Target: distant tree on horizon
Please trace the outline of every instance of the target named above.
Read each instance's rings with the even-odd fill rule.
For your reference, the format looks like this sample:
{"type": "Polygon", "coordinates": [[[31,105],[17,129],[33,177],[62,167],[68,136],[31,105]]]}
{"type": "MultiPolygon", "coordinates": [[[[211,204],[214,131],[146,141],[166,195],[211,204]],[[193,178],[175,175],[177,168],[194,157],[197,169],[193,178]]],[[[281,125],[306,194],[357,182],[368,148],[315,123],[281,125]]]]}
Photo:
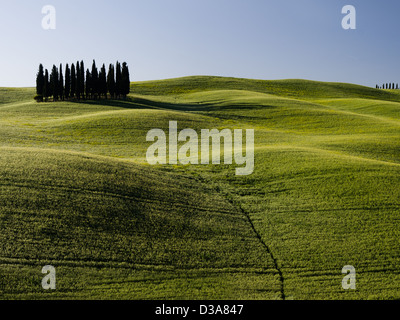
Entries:
{"type": "Polygon", "coordinates": [[[130,80],[129,69],[126,62],[125,61],[122,65],[122,71],[121,88],[121,92],[125,100],[130,91],[130,80]]]}
{"type": "Polygon", "coordinates": [[[91,74],[88,68],[86,71],[86,84],[85,89],[86,95],[86,99],[91,99],[92,97],[92,79],[91,74]]]}
{"type": "Polygon", "coordinates": [[[95,60],[93,60],[92,67],[91,77],[92,81],[93,94],[93,98],[96,99],[98,96],[99,91],[98,88],[98,71],[96,65],[95,60]]]}
{"type": "Polygon", "coordinates": [[[80,63],[80,67],[79,82],[80,92],[82,96],[83,99],[85,99],[85,71],[83,59],[80,63]]]}
{"type": "Polygon", "coordinates": [[[79,61],[77,61],[76,64],[76,87],[75,89],[76,97],[79,101],[81,98],[81,84],[80,86],[81,80],[80,82],[81,76],[81,69],[79,65],[79,61]]]}
{"type": "Polygon", "coordinates": [[[59,79],[58,70],[57,68],[54,64],[52,70],[50,77],[50,85],[53,97],[53,101],[57,101],[58,99],[58,91],[59,93],[58,80],[59,79]]]}
{"type": "Polygon", "coordinates": [[[112,64],[110,64],[108,73],[107,78],[107,84],[108,90],[112,99],[113,98],[115,97],[115,88],[116,84],[115,81],[115,76],[114,65],[112,64]]]}
{"type": "Polygon", "coordinates": [[[72,62],[71,69],[71,88],[70,97],[73,99],[76,95],[76,73],[75,66],[72,62]]]}
{"type": "Polygon", "coordinates": [[[43,96],[46,102],[47,102],[50,95],[50,89],[49,74],[47,68],[45,71],[44,79],[43,96]]]}
{"type": "Polygon", "coordinates": [[[36,79],[36,88],[37,100],[41,102],[43,101],[44,91],[44,80],[45,82],[44,75],[44,69],[42,64],[40,64],[36,79]]]}
{"type": "Polygon", "coordinates": [[[60,100],[64,100],[64,81],[62,68],[62,64],[60,64],[59,74],[58,89],[58,94],[60,98],[60,100]]]}
{"type": "Polygon", "coordinates": [[[100,70],[99,77],[99,89],[100,95],[102,95],[106,100],[107,98],[107,80],[105,64],[103,64],[100,70]]]}
{"type": "Polygon", "coordinates": [[[116,98],[120,98],[121,90],[122,74],[121,70],[121,66],[119,62],[117,61],[115,68],[116,68],[115,73],[116,71],[116,77],[115,94],[116,98]]]}
{"type": "Polygon", "coordinates": [[[66,64],[65,77],[65,84],[64,91],[65,99],[68,100],[69,100],[71,89],[71,71],[70,71],[68,63],[66,64]]]}

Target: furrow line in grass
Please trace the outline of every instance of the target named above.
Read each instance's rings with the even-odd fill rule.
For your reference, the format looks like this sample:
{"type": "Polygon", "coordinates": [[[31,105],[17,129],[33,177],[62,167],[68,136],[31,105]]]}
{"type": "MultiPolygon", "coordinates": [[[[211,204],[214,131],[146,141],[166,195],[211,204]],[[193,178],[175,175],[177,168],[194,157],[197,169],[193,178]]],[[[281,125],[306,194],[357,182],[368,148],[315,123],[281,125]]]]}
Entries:
{"type": "MultiPolygon", "coordinates": [[[[278,272],[280,283],[280,292],[282,300],[285,300],[286,298],[284,290],[284,279],[282,271],[280,268],[277,260],[269,247],[262,238],[260,234],[257,230],[251,218],[249,213],[248,213],[238,204],[233,200],[231,195],[220,191],[220,189],[213,188],[216,192],[222,195],[224,199],[226,199],[231,205],[242,213],[246,217],[251,228],[256,237],[267,253],[271,258],[273,262],[275,272],[278,272]]],[[[204,177],[200,176],[196,176],[195,179],[201,180],[200,182],[204,184],[209,185],[204,177]]]]}
{"type": "Polygon", "coordinates": [[[214,268],[214,266],[210,267],[201,267],[181,266],[158,264],[143,264],[124,261],[105,261],[95,260],[91,261],[81,260],[47,260],[19,258],[0,257],[0,265],[7,266],[13,265],[30,266],[42,266],[50,262],[56,265],[67,267],[110,268],[134,270],[139,271],[143,270],[148,271],[165,271],[163,272],[189,271],[221,273],[241,273],[245,274],[250,273],[264,273],[275,272],[275,269],[269,269],[253,267],[237,267],[231,266],[214,268]]]}
{"type": "Polygon", "coordinates": [[[386,161],[382,160],[372,159],[354,155],[346,154],[336,151],[319,148],[313,147],[298,146],[288,145],[271,145],[267,146],[256,146],[255,149],[261,150],[265,149],[278,150],[298,150],[312,152],[327,154],[338,157],[343,158],[352,159],[354,160],[370,162],[383,165],[396,166],[400,166],[400,163],[386,161]]]}
{"type": "MultiPolygon", "coordinates": [[[[135,197],[131,195],[127,195],[110,192],[106,191],[87,189],[59,186],[52,186],[41,184],[36,183],[35,185],[11,183],[0,183],[0,187],[12,187],[32,189],[38,189],[47,190],[47,189],[60,191],[65,191],[74,192],[80,194],[90,194],[107,196],[111,198],[115,198],[120,199],[129,200],[133,202],[151,203],[164,204],[170,206],[171,202],[155,198],[135,197]]],[[[233,213],[226,210],[221,210],[216,211],[212,208],[206,207],[199,207],[194,205],[190,205],[186,203],[182,204],[178,203],[174,203],[174,206],[183,208],[194,209],[204,212],[216,212],[220,214],[229,215],[233,213]]]]}
{"type": "Polygon", "coordinates": [[[1,105],[0,104],[0,109],[3,109],[17,107],[27,105],[34,104],[33,100],[32,102],[28,102],[24,101],[26,102],[17,102],[9,103],[1,105]]]}
{"type": "Polygon", "coordinates": [[[269,247],[262,238],[260,234],[256,229],[254,224],[250,216],[240,205],[236,205],[233,200],[227,198],[227,202],[228,201],[233,205],[239,209],[246,217],[252,229],[259,241],[263,246],[268,254],[270,255],[272,260],[273,260],[274,266],[279,275],[281,286],[281,296],[282,300],[285,300],[284,283],[284,279],[282,271],[279,267],[277,260],[269,247]]]}
{"type": "MultiPolygon", "coordinates": [[[[356,112],[352,111],[345,110],[338,108],[333,105],[326,105],[314,102],[311,103],[314,105],[324,107],[339,113],[344,114],[361,117],[369,118],[380,121],[396,125],[400,125],[400,121],[397,119],[392,118],[385,116],[380,116],[372,114],[356,112]]],[[[387,101],[386,101],[383,102],[386,103],[391,103],[387,101]]],[[[392,103],[397,103],[398,105],[398,102],[391,102],[392,103]]]]}

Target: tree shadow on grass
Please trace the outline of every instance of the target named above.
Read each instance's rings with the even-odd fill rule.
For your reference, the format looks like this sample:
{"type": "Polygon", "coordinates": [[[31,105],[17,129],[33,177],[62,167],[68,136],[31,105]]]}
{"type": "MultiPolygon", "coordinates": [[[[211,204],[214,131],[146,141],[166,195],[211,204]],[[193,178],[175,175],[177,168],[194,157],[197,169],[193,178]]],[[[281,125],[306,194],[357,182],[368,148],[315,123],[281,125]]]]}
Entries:
{"type": "Polygon", "coordinates": [[[204,104],[186,104],[170,103],[155,101],[147,99],[134,97],[128,97],[125,99],[120,100],[114,99],[83,100],[72,100],[69,102],[80,104],[96,105],[107,106],[130,109],[167,109],[172,110],[193,111],[197,111],[204,110],[208,106],[204,104]]]}
{"type": "Polygon", "coordinates": [[[274,106],[262,105],[251,105],[241,104],[225,105],[223,106],[205,102],[191,103],[172,103],[157,101],[152,100],[141,97],[128,97],[123,100],[110,99],[88,100],[75,100],[69,102],[78,103],[82,103],[92,105],[98,105],[107,106],[130,109],[158,109],[180,111],[203,111],[234,110],[243,110],[268,109],[275,108],[274,106]]]}
{"type": "Polygon", "coordinates": [[[155,107],[150,104],[143,104],[139,102],[135,101],[135,99],[129,98],[123,100],[109,99],[87,100],[81,99],[83,100],[72,100],[68,102],[79,104],[93,105],[106,106],[122,108],[133,109],[155,109],[155,107]]]}
{"type": "Polygon", "coordinates": [[[144,107],[155,109],[163,109],[179,111],[200,111],[211,110],[215,107],[213,105],[205,103],[172,103],[156,101],[143,98],[133,97],[129,97],[133,103],[140,105],[144,107]]]}
{"type": "Polygon", "coordinates": [[[263,105],[241,104],[221,105],[210,103],[205,102],[191,103],[192,104],[187,103],[183,104],[179,103],[172,103],[160,102],[146,99],[142,98],[131,98],[134,102],[144,106],[151,107],[157,109],[165,109],[183,111],[208,111],[231,110],[252,110],[273,109],[277,106],[263,105]]]}

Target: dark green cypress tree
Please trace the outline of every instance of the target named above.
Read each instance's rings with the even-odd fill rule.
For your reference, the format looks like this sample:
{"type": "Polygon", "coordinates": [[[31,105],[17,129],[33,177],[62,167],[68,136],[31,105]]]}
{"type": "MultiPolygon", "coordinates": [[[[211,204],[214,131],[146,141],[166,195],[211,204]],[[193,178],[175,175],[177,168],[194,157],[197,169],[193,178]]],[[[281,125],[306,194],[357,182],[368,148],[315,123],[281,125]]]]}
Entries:
{"type": "Polygon", "coordinates": [[[59,89],[58,82],[58,77],[59,79],[57,67],[54,64],[52,70],[50,77],[50,84],[52,92],[53,97],[53,101],[57,101],[58,99],[58,93],[59,89]]]}
{"type": "Polygon", "coordinates": [[[71,69],[71,90],[70,97],[73,99],[76,95],[76,73],[75,66],[72,62],[71,69]]]}
{"type": "Polygon", "coordinates": [[[92,82],[91,75],[89,69],[87,69],[86,72],[86,84],[85,88],[86,94],[86,99],[91,99],[92,95],[92,82]]]}
{"type": "Polygon", "coordinates": [[[121,90],[122,86],[122,81],[121,66],[119,62],[117,60],[116,67],[116,79],[115,90],[115,94],[117,98],[120,98],[121,93],[122,94],[121,90]]]}
{"type": "Polygon", "coordinates": [[[81,93],[80,78],[80,66],[79,62],[77,62],[76,67],[76,97],[79,101],[81,97],[81,93]]]}
{"type": "Polygon", "coordinates": [[[110,93],[110,97],[113,99],[115,96],[115,78],[114,65],[110,64],[108,73],[107,78],[107,84],[108,92],[110,93]]]}
{"type": "Polygon", "coordinates": [[[53,96],[53,91],[52,78],[51,74],[52,70],[49,74],[48,90],[48,96],[49,98],[53,96]]]}
{"type": "Polygon", "coordinates": [[[103,64],[100,72],[99,79],[101,95],[103,95],[104,98],[107,99],[107,80],[105,64],[103,64]]]}
{"type": "Polygon", "coordinates": [[[69,66],[70,65],[66,64],[65,77],[65,99],[68,100],[69,100],[71,88],[71,76],[69,66]]]}
{"type": "Polygon", "coordinates": [[[99,98],[101,98],[102,90],[102,72],[101,67],[98,75],[97,93],[99,98]]]}
{"type": "Polygon", "coordinates": [[[85,98],[85,74],[84,63],[82,60],[80,63],[80,77],[79,81],[80,87],[80,91],[82,95],[83,98],[85,98]]]}
{"type": "Polygon", "coordinates": [[[49,74],[47,68],[45,71],[44,79],[43,96],[46,102],[48,101],[48,98],[50,94],[49,86],[50,88],[49,78],[49,74]]]}
{"type": "Polygon", "coordinates": [[[44,86],[44,71],[43,66],[41,63],[39,66],[39,70],[37,74],[36,81],[36,92],[38,101],[43,101],[44,92],[43,94],[44,86]]]}
{"type": "Polygon", "coordinates": [[[64,100],[64,81],[62,68],[62,64],[60,64],[59,74],[58,89],[59,87],[58,93],[60,100],[64,100]]]}
{"type": "Polygon", "coordinates": [[[130,91],[130,80],[129,69],[126,62],[125,61],[122,65],[122,85],[121,83],[122,88],[121,90],[124,98],[125,100],[130,91]]]}
{"type": "Polygon", "coordinates": [[[93,98],[96,99],[100,91],[99,89],[98,72],[95,61],[94,59],[92,65],[91,77],[93,92],[93,98]]]}

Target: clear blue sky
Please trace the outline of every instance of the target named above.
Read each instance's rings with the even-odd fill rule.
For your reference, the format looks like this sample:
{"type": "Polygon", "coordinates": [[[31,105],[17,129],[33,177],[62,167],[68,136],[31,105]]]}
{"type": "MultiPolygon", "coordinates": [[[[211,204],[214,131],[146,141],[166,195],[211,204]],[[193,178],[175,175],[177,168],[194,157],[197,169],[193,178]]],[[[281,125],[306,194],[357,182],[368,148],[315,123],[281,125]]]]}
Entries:
{"type": "Polygon", "coordinates": [[[53,66],[83,60],[87,68],[95,58],[97,65],[126,61],[130,68],[132,81],[161,79],[192,75],[213,75],[265,79],[282,79],[295,78],[356,83],[371,86],[385,82],[400,82],[400,0],[230,0],[125,0],[102,1],[86,0],[46,0],[0,0],[0,21],[1,33],[0,86],[34,86],[39,62],[49,69],[53,66]],[[348,4],[354,5],[357,11],[357,30],[345,30],[341,28],[342,7],[348,4]],[[49,4],[56,8],[56,30],[43,30],[41,24],[43,16],[42,7],[49,4]]]}

